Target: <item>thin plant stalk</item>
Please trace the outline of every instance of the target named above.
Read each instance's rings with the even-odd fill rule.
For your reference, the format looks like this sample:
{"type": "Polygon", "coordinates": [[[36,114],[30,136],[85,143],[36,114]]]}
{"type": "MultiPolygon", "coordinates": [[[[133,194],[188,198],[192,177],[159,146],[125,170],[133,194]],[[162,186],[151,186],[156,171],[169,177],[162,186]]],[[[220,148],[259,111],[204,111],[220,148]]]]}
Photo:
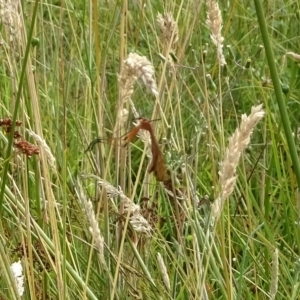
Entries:
{"type": "MultiPolygon", "coordinates": [[[[34,6],[33,12],[31,18],[31,23],[27,40],[26,48],[23,61],[22,66],[19,82],[14,111],[13,116],[13,122],[11,130],[12,133],[15,131],[15,124],[20,105],[21,98],[22,94],[22,90],[27,68],[27,63],[29,56],[31,46],[31,42],[33,35],[35,25],[35,21],[37,16],[37,10],[39,2],[40,1],[36,0],[34,6]]],[[[8,159],[11,155],[12,148],[13,142],[13,133],[8,140],[8,145],[6,155],[7,160],[4,165],[2,175],[2,180],[0,194],[0,217],[2,213],[2,207],[4,198],[4,194],[7,176],[10,160],[8,159]]]]}
{"type": "Polygon", "coordinates": [[[259,24],[266,55],[270,71],[270,75],[272,80],[277,101],[281,118],[289,149],[293,165],[293,169],[295,173],[298,185],[300,187],[300,164],[292,132],[290,124],[285,101],[283,97],[281,85],[278,74],[275,62],[275,59],[267,28],[265,17],[263,11],[262,4],[260,0],[254,0],[258,21],[259,24]]]}

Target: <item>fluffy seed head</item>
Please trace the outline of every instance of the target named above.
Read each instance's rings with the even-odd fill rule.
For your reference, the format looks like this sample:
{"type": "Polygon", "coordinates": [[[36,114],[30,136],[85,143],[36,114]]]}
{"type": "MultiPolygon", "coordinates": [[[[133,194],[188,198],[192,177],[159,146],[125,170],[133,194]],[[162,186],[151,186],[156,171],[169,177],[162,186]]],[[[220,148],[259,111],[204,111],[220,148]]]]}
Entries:
{"type": "Polygon", "coordinates": [[[21,29],[22,25],[20,15],[18,9],[18,5],[19,1],[13,0],[0,0],[0,19],[2,23],[5,27],[9,36],[10,43],[11,42],[13,42],[20,43],[21,39],[21,29]]]}
{"type": "Polygon", "coordinates": [[[145,57],[139,55],[135,53],[130,53],[128,57],[124,62],[124,63],[119,79],[121,98],[123,103],[127,102],[130,98],[133,92],[133,88],[135,83],[137,79],[141,79],[146,87],[147,91],[151,92],[154,96],[158,96],[157,84],[154,75],[155,75],[154,68],[150,61],[145,57]]]}
{"type": "Polygon", "coordinates": [[[224,39],[221,33],[222,27],[222,18],[218,3],[216,0],[207,0],[207,6],[208,10],[207,15],[207,20],[206,22],[211,31],[211,39],[214,44],[217,48],[217,54],[220,65],[222,66],[226,65],[226,61],[224,56],[223,53],[223,43],[224,39]]]}
{"type": "Polygon", "coordinates": [[[163,44],[167,45],[171,44],[171,48],[177,43],[179,38],[178,35],[178,26],[171,13],[165,13],[164,15],[158,14],[157,19],[158,25],[161,31],[162,38],[163,44]]]}
{"type": "Polygon", "coordinates": [[[244,114],[242,116],[242,120],[240,126],[229,140],[229,144],[225,154],[225,157],[221,165],[221,168],[219,172],[221,192],[217,199],[213,202],[212,207],[212,213],[215,218],[217,218],[220,216],[225,200],[232,194],[236,181],[236,171],[240,157],[244,149],[248,146],[250,142],[250,138],[254,128],[259,121],[265,114],[264,110],[262,109],[262,105],[255,106],[257,107],[252,107],[251,114],[248,116],[244,114]]]}

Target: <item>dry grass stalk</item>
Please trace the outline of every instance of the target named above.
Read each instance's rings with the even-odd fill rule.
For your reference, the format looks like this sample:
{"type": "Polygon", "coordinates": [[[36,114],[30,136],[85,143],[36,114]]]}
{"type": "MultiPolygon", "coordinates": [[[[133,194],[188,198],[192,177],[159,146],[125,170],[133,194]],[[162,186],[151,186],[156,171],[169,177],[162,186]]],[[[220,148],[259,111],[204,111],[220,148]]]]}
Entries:
{"type": "Polygon", "coordinates": [[[9,40],[10,42],[20,44],[21,40],[22,24],[20,15],[18,10],[19,2],[20,1],[14,0],[0,0],[0,16],[1,22],[5,27],[9,35],[9,40]]]}
{"type": "Polygon", "coordinates": [[[130,215],[129,220],[129,222],[134,230],[137,232],[147,234],[145,235],[150,235],[152,231],[152,228],[145,218],[141,215],[140,210],[141,210],[140,206],[135,204],[131,199],[127,197],[121,189],[118,189],[113,186],[108,182],[95,175],[87,175],[81,177],[86,178],[93,178],[97,180],[98,184],[102,186],[105,190],[106,191],[109,198],[118,197],[120,197],[121,201],[124,206],[124,210],[123,212],[124,214],[128,214],[130,215]]]}
{"type": "Polygon", "coordinates": [[[218,3],[216,0],[208,0],[206,1],[208,9],[207,16],[207,20],[206,22],[211,31],[211,39],[214,44],[217,48],[217,54],[220,65],[222,66],[226,65],[226,61],[224,56],[223,53],[223,44],[224,38],[221,33],[222,27],[222,18],[218,3]]]}
{"type": "Polygon", "coordinates": [[[158,25],[161,31],[162,39],[163,43],[166,45],[171,45],[170,48],[174,48],[172,47],[177,43],[179,38],[178,31],[178,26],[171,13],[166,13],[162,16],[159,12],[157,19],[158,25]]]}
{"type": "Polygon", "coordinates": [[[262,105],[255,106],[257,107],[252,107],[250,116],[243,114],[242,119],[240,126],[229,140],[229,144],[227,149],[225,155],[224,161],[222,162],[220,171],[219,171],[221,191],[219,197],[213,202],[212,207],[212,212],[213,216],[217,219],[220,215],[222,211],[224,204],[225,200],[231,195],[235,186],[236,180],[236,171],[239,160],[242,153],[244,149],[248,146],[250,142],[250,138],[254,128],[259,121],[265,114],[264,110],[262,109],[262,105]]]}
{"type": "Polygon", "coordinates": [[[165,265],[162,257],[160,253],[158,253],[157,258],[160,269],[160,273],[161,272],[164,284],[168,291],[172,290],[171,289],[170,284],[170,280],[169,276],[167,272],[167,269],[165,265]]]}
{"type": "Polygon", "coordinates": [[[277,293],[278,287],[279,268],[278,255],[278,249],[276,248],[273,253],[272,262],[272,269],[271,278],[270,295],[270,299],[273,300],[274,300],[277,293]]]}
{"type": "Polygon", "coordinates": [[[85,213],[87,217],[90,227],[89,229],[92,235],[93,235],[95,248],[96,248],[99,254],[100,259],[103,264],[106,265],[104,257],[104,239],[101,233],[98,222],[97,222],[95,214],[92,203],[89,199],[88,201],[87,198],[83,190],[83,188],[80,182],[81,181],[78,181],[76,190],[78,198],[84,208],[85,213]]]}

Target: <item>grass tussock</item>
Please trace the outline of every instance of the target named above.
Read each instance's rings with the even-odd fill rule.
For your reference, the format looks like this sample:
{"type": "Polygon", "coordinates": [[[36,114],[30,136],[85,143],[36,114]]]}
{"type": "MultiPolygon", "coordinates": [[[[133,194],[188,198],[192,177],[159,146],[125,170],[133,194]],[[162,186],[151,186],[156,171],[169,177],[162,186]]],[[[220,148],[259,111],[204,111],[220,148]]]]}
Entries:
{"type": "Polygon", "coordinates": [[[299,89],[299,21],[296,14],[297,3],[275,1],[270,7],[258,0],[227,2],[210,0],[197,2],[165,2],[163,8],[159,2],[110,2],[105,4],[94,1],[88,4],[78,0],[65,2],[34,1],[0,1],[0,39],[1,43],[0,84],[0,218],[0,299],[298,299],[299,291],[299,183],[299,89]]]}

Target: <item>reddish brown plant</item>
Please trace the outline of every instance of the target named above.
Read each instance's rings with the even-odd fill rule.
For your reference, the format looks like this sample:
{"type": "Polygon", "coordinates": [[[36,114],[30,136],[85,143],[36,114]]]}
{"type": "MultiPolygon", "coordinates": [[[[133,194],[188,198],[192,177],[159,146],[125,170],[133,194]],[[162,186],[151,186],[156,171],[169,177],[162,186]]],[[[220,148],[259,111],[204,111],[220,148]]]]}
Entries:
{"type": "MultiPolygon", "coordinates": [[[[12,125],[12,120],[9,118],[5,118],[0,120],[0,127],[3,127],[5,132],[8,133],[11,131],[12,125]]],[[[18,127],[22,125],[22,122],[18,120],[16,120],[16,126],[18,126],[18,127]]]]}
{"type": "MultiPolygon", "coordinates": [[[[14,131],[13,135],[15,148],[19,150],[24,154],[30,157],[34,154],[39,154],[39,148],[25,140],[22,136],[18,131],[14,131]]],[[[4,128],[5,133],[9,133],[11,132],[13,121],[9,118],[5,118],[0,120],[0,127],[4,128]]],[[[21,121],[17,120],[15,126],[19,127],[19,126],[23,125],[21,121]]]]}
{"type": "Polygon", "coordinates": [[[39,148],[36,146],[32,144],[21,138],[21,139],[18,140],[14,142],[14,144],[15,148],[19,149],[22,153],[30,157],[34,154],[39,154],[39,148]]]}

